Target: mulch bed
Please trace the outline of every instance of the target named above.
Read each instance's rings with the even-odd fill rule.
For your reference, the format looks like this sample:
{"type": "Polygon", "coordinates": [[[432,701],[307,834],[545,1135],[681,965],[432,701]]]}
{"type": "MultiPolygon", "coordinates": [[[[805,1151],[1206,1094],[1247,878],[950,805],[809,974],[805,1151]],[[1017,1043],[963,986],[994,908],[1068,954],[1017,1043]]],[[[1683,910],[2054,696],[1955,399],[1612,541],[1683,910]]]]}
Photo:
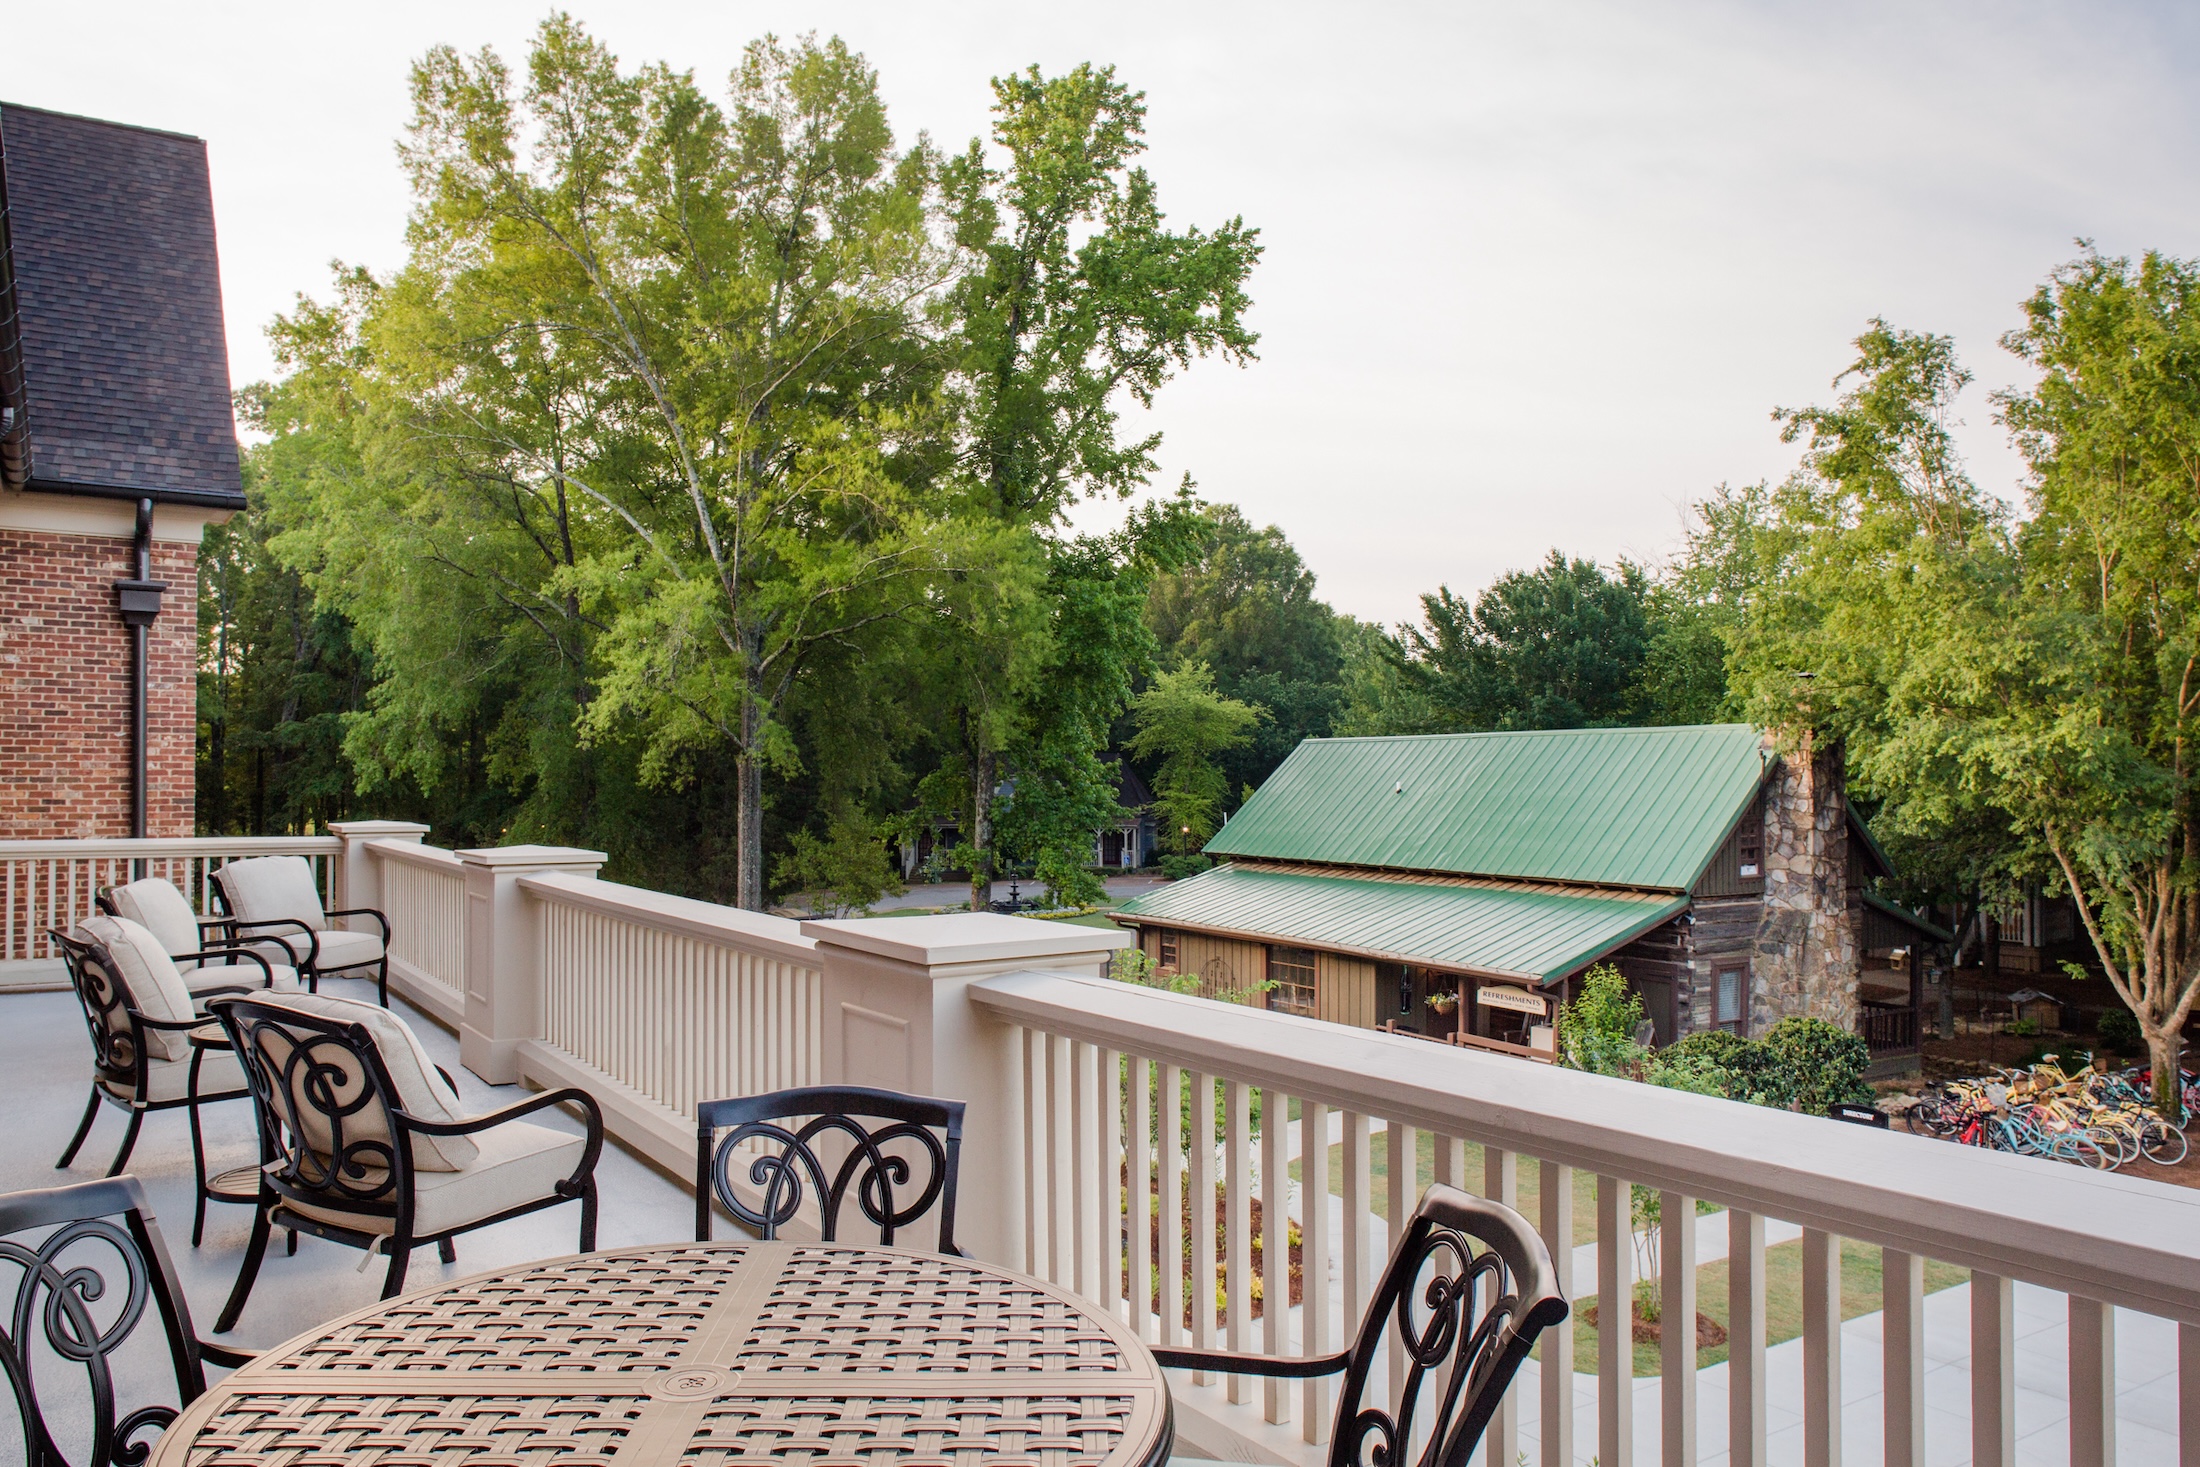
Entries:
{"type": "MultiPolygon", "coordinates": [[[[1696,1348],[1700,1350],[1727,1344],[1728,1330],[1715,1320],[1698,1311],[1696,1318],[1696,1348]]],[[[1632,1320],[1632,1340],[1638,1344],[1656,1344],[1662,1342],[1662,1323],[1637,1317],[1632,1320]]],[[[1592,1302],[1580,1310],[1579,1319],[1590,1328],[1596,1328],[1598,1316],[1598,1303],[1592,1302]]]]}
{"type": "MultiPolygon", "coordinates": [[[[1264,1277],[1265,1236],[1264,1211],[1260,1198],[1250,1199],[1252,1234],[1250,1248],[1250,1277],[1256,1281],[1264,1277]]],[[[1288,1227],[1289,1304],[1303,1304],[1303,1246],[1295,1226],[1288,1227]]],[[[1214,1210],[1215,1254],[1217,1262],[1216,1294],[1221,1293],[1222,1261],[1226,1254],[1227,1211],[1221,1188],[1217,1186],[1214,1210]]],[[[1149,1231],[1149,1256],[1158,1261],[1161,1253],[1161,1222],[1158,1177],[1152,1180],[1149,1231]]],[[[1182,1275],[1192,1277],[1192,1208],[1188,1187],[1178,1214],[1184,1237],[1182,1275]]],[[[1148,1303],[1155,1313],[1161,1312],[1159,1267],[1147,1292],[1148,1303]]],[[[1187,1330],[1192,1326],[1192,1291],[1187,1288],[1182,1308],[1181,1322],[1187,1330]]],[[[1262,1319],[1265,1299],[1256,1291],[1250,1302],[1250,1318],[1262,1319]]],[[[1126,1295],[1132,1294],[1127,1259],[1123,1271],[1123,1284],[1126,1295]]],[[[1224,1307],[1218,1298],[1216,1318],[1218,1326],[1226,1322],[1224,1307]]]]}

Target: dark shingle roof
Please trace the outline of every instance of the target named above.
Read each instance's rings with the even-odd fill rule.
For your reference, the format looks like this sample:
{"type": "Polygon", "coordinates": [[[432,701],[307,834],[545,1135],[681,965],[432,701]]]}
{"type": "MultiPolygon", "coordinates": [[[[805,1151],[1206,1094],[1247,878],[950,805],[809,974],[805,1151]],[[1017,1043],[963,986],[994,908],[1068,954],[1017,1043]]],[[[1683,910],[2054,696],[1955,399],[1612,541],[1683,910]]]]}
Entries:
{"type": "Polygon", "coordinates": [[[0,455],[9,485],[53,492],[129,494],[242,508],[206,150],[199,139],[0,103],[0,204],[4,204],[6,268],[1,270],[0,359],[0,385],[27,420],[27,451],[0,455]]]}

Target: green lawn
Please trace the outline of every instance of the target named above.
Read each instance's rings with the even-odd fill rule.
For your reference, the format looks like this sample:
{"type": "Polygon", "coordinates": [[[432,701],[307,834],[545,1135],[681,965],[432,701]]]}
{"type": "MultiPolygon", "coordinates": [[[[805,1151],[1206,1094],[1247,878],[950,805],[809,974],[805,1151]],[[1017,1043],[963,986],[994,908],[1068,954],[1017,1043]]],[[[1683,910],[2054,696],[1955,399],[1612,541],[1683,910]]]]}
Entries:
{"type": "MultiPolygon", "coordinates": [[[[1798,1338],[1802,1332],[1801,1241],[1793,1240],[1766,1249],[1766,1328],[1768,1345],[1798,1338]]],[[[1877,1247],[1844,1239],[1841,1244],[1841,1307],[1844,1320],[1876,1312],[1883,1307],[1881,1250],[1877,1247]]],[[[1730,1326],[1727,1261],[1721,1260],[1700,1266],[1697,1272],[1698,1311],[1725,1327],[1730,1326]]],[[[1593,1373],[1597,1368],[1597,1330],[1582,1323],[1576,1314],[1574,1359],[1576,1370],[1593,1373]]],[[[1925,1291],[1934,1292],[1968,1281],[1968,1270],[1929,1259],[1925,1266],[1925,1291]]],[[[1633,1349],[1635,1377],[1647,1377],[1661,1374],[1660,1348],[1657,1344],[1637,1343],[1633,1349]]],[[[1698,1350],[1698,1369],[1725,1361],[1729,1352],[1724,1344],[1698,1350]]],[[[1576,1299],[1577,1311],[1596,1301],[1593,1294],[1576,1299]]]]}

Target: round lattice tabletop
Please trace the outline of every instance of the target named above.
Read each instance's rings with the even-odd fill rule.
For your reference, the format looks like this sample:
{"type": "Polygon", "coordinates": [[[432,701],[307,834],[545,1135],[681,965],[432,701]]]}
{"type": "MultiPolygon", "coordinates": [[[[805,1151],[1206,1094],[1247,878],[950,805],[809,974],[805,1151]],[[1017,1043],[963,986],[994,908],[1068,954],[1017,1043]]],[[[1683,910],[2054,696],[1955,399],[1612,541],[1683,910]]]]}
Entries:
{"type": "Polygon", "coordinates": [[[425,1290],[352,1314],[267,1352],[208,1390],[161,1438],[149,1467],[702,1467],[764,1461],[801,1467],[885,1467],[937,1463],[1152,1467],[1170,1449],[1170,1405],[1159,1366],[1126,1327],[1066,1291],[977,1262],[908,1250],[754,1242],[674,1245],[578,1255],[425,1290]]]}

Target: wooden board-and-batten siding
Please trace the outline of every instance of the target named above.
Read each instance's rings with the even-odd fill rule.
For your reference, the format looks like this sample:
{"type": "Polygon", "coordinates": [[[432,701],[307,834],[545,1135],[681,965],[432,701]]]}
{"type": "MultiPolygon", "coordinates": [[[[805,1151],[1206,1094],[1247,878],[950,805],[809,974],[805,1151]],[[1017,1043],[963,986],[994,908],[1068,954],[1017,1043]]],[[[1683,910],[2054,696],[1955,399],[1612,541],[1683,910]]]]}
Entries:
{"type": "MultiPolygon", "coordinates": [[[[1167,929],[1177,942],[1176,970],[1200,975],[1202,993],[1212,997],[1226,990],[1244,988],[1266,978],[1268,947],[1264,944],[1181,929],[1167,929]]],[[[1316,1018],[1369,1029],[1377,1025],[1375,967],[1372,961],[1316,949],[1316,1018]]],[[[1162,927],[1146,926],[1140,929],[1140,946],[1149,959],[1161,966],[1162,927]]]]}

